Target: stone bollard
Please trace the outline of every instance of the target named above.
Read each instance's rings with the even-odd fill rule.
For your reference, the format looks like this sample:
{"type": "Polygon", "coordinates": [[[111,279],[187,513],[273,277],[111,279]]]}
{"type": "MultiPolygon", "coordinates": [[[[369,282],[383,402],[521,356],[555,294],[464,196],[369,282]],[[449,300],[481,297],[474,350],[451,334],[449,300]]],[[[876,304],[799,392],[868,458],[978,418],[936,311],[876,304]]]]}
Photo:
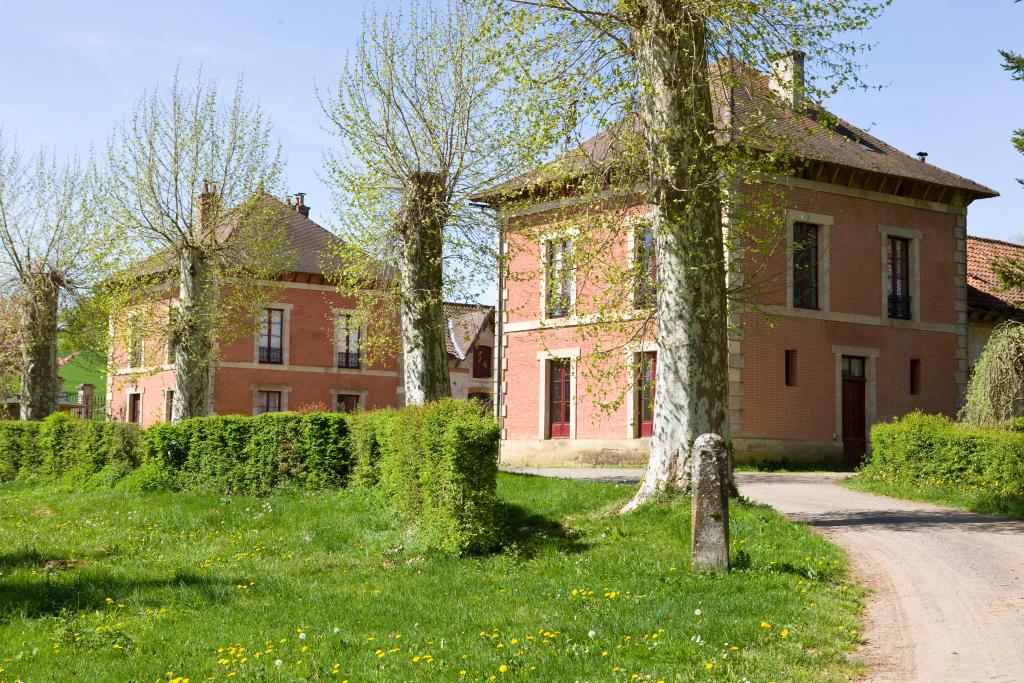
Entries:
{"type": "Polygon", "coordinates": [[[703,434],[695,440],[692,452],[692,527],[691,567],[695,571],[729,571],[729,488],[728,484],[729,458],[724,440],[716,434],[703,434]]]}

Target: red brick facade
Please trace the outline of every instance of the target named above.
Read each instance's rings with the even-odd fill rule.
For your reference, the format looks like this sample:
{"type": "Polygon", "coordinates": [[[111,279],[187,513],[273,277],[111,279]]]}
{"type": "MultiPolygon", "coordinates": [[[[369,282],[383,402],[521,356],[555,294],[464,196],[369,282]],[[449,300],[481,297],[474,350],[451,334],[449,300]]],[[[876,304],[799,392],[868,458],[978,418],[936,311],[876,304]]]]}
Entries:
{"type": "MultiPolygon", "coordinates": [[[[340,368],[337,361],[334,326],[335,312],[355,309],[354,301],[339,296],[335,288],[325,285],[287,282],[267,307],[283,311],[283,358],[281,363],[261,363],[254,334],[242,334],[221,350],[213,375],[212,394],[213,413],[219,415],[237,414],[254,415],[259,390],[281,392],[281,410],[338,409],[337,394],[359,395],[359,406],[368,409],[397,405],[401,381],[397,364],[394,360],[369,366],[363,358],[358,369],[340,368]]],[[[168,420],[166,392],[174,387],[174,370],[147,350],[145,359],[149,369],[140,372],[125,368],[112,378],[110,412],[115,419],[127,419],[129,394],[141,393],[142,425],[168,420]]]]}
{"type": "MultiPolygon", "coordinates": [[[[742,458],[819,460],[840,458],[843,452],[843,357],[864,358],[863,397],[864,427],[916,409],[954,415],[967,380],[966,257],[966,208],[794,179],[786,193],[786,229],[790,234],[796,221],[819,226],[819,311],[793,307],[792,245],[758,260],[757,273],[752,259],[744,263],[744,276],[762,285],[751,290],[759,311],[732,310],[739,330],[730,343],[730,411],[732,438],[742,458]],[[908,320],[891,317],[886,296],[887,252],[890,236],[907,242],[909,275],[908,320]],[[786,351],[793,367],[787,384],[786,351]]],[[[606,377],[592,380],[593,325],[584,325],[588,302],[599,296],[600,283],[578,283],[576,317],[545,321],[541,309],[541,250],[511,228],[506,233],[510,258],[503,303],[503,457],[506,462],[612,464],[645,462],[649,445],[637,429],[638,398],[627,387],[636,352],[657,348],[652,336],[621,351],[617,358],[600,360],[606,377]],[[569,439],[550,439],[546,363],[548,358],[571,358],[573,415],[569,439]],[[600,405],[618,397],[623,400],[611,409],[600,405]]],[[[514,220],[540,224],[557,221],[555,212],[519,214],[514,220]]],[[[629,247],[624,242],[608,249],[609,258],[625,258],[629,247]]]]}

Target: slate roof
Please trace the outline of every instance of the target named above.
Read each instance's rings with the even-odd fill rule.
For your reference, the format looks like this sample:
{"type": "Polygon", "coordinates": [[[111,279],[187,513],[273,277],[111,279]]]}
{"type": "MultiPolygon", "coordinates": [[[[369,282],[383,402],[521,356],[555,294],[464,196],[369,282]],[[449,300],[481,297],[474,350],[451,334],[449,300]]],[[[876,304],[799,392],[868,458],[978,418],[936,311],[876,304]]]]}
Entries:
{"type": "Polygon", "coordinates": [[[463,361],[468,356],[470,347],[474,344],[484,326],[494,316],[494,307],[475,304],[444,302],[443,307],[447,330],[446,341],[447,354],[463,361]]]}
{"type": "MultiPolygon", "coordinates": [[[[828,163],[852,169],[929,183],[967,192],[971,199],[998,196],[997,192],[979,183],[908,155],[867,132],[821,108],[807,107],[799,112],[788,106],[769,88],[769,77],[741,62],[733,62],[736,73],[728,88],[723,82],[724,63],[718,62],[711,71],[715,122],[722,130],[724,122],[732,120],[732,130],[767,128],[769,137],[795,141],[795,153],[802,159],[828,163]],[[821,123],[831,120],[831,126],[821,123]]],[[[602,131],[556,162],[564,169],[581,171],[614,161],[620,150],[616,149],[617,136],[607,131],[602,131]]],[[[496,200],[501,194],[534,185],[540,176],[539,171],[516,178],[481,194],[480,200],[496,200]]],[[[634,117],[618,125],[639,131],[639,117],[634,117]]],[[[763,143],[747,140],[755,147],[763,149],[772,147],[771,141],[763,143]]]]}
{"type": "Polygon", "coordinates": [[[993,239],[967,236],[967,262],[968,308],[973,311],[987,311],[1007,315],[1013,313],[1020,314],[1024,313],[1024,292],[1014,290],[1004,291],[1000,285],[997,277],[991,266],[993,259],[1015,258],[1024,261],[1024,245],[993,239]]]}
{"type": "Polygon", "coordinates": [[[324,266],[331,263],[333,256],[342,242],[338,237],[298,211],[291,209],[286,212],[283,228],[285,235],[295,255],[295,262],[291,270],[298,272],[324,275],[324,266]]]}
{"type": "MultiPolygon", "coordinates": [[[[266,193],[263,200],[280,205],[283,233],[288,249],[294,256],[289,272],[328,276],[333,257],[338,256],[338,248],[343,244],[342,240],[288,204],[266,193]]],[[[177,271],[177,261],[170,250],[165,249],[134,265],[131,270],[137,275],[150,275],[168,271],[177,271]]],[[[219,241],[229,240],[234,227],[234,217],[229,215],[217,226],[217,236],[219,241]]]]}

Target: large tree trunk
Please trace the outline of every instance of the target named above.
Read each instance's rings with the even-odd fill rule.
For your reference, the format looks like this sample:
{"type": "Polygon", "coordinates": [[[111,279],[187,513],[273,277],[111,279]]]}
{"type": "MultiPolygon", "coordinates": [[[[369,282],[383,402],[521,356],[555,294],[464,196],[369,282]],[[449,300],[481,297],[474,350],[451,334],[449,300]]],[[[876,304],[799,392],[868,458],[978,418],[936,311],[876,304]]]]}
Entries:
{"type": "Polygon", "coordinates": [[[58,348],[57,343],[58,332],[57,317],[60,283],[52,273],[36,273],[24,284],[24,297],[21,301],[21,353],[22,359],[20,416],[24,420],[40,420],[59,410],[58,348]]]}
{"type": "Polygon", "coordinates": [[[660,490],[673,486],[688,489],[690,476],[689,453],[694,440],[703,433],[717,433],[728,441],[728,362],[726,289],[718,172],[714,158],[714,124],[708,71],[705,18],[689,10],[685,0],[646,0],[632,36],[643,86],[643,115],[649,158],[657,260],[657,318],[658,354],[652,447],[646,478],[635,497],[622,511],[634,509],[660,490]]]}
{"type": "Polygon", "coordinates": [[[414,405],[451,396],[445,339],[446,329],[442,303],[443,291],[442,267],[443,233],[446,216],[443,178],[437,173],[420,173],[411,178],[403,212],[401,229],[403,238],[401,298],[401,331],[403,356],[405,402],[414,405]]]}
{"type": "Polygon", "coordinates": [[[173,340],[176,384],[172,407],[172,419],[174,423],[193,417],[210,415],[210,376],[213,346],[211,310],[216,292],[212,291],[210,267],[207,256],[198,247],[184,250],[179,262],[179,304],[174,322],[173,340]]]}

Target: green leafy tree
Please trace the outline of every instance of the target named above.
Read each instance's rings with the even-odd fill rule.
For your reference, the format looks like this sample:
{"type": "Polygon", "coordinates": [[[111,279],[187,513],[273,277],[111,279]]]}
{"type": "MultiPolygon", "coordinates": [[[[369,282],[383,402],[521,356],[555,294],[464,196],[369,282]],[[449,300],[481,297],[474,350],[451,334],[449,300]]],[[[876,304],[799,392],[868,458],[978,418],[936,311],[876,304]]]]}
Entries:
{"type": "Polygon", "coordinates": [[[257,311],[272,293],[279,273],[288,268],[294,256],[283,240],[282,219],[287,208],[268,194],[276,190],[282,167],[279,147],[271,140],[271,124],[258,104],[247,99],[240,79],[230,97],[221,97],[217,84],[199,77],[189,86],[177,73],[170,85],[145,94],[110,138],[102,214],[111,232],[122,236],[133,264],[105,283],[104,298],[117,332],[115,348],[129,346],[140,337],[170,349],[176,378],[172,414],[173,421],[210,414],[210,375],[218,346],[235,334],[254,329],[257,311]]]}
{"type": "MultiPolygon", "coordinates": [[[[885,0],[851,3],[841,0],[550,0],[481,0],[521,87],[523,107],[538,116],[559,116],[566,154],[523,184],[522,204],[536,203],[542,187],[550,198],[573,195],[578,200],[557,220],[574,224],[571,261],[579,282],[606,283],[587,301],[586,319],[610,324],[577,326],[579,333],[595,339],[594,368],[614,366],[600,361],[630,342],[657,339],[658,350],[652,450],[645,479],[628,511],[664,488],[689,486],[689,450],[696,437],[709,431],[729,438],[728,379],[729,297],[735,296],[743,306],[755,306],[754,252],[771,253],[781,239],[781,194],[769,179],[789,173],[799,162],[799,142],[809,132],[800,115],[807,114],[821,126],[833,120],[817,103],[840,88],[858,84],[855,59],[864,46],[852,39],[890,3],[885,0]],[[650,202],[658,294],[646,313],[631,314],[622,309],[642,272],[622,268],[622,261],[607,258],[637,226],[636,204],[650,202]],[[769,92],[759,74],[770,74],[772,82],[796,85],[769,92]],[[815,67],[804,75],[803,54],[815,67]],[[603,131],[599,137],[579,146],[593,131],[603,131]],[[596,336],[615,329],[606,342],[596,336]]],[[[507,187],[502,197],[506,210],[514,210],[515,187],[507,187]]],[[[529,224],[514,221],[509,231],[530,233],[529,224]]]]}
{"type": "Polygon", "coordinates": [[[60,159],[44,149],[27,158],[16,144],[0,134],[0,285],[10,297],[5,304],[3,330],[7,348],[16,339],[20,349],[20,362],[13,365],[20,375],[21,419],[40,420],[59,408],[58,352],[59,311],[90,290],[106,268],[109,243],[101,237],[94,224],[93,181],[95,176],[89,166],[74,157],[60,159]]]}
{"type": "MultiPolygon", "coordinates": [[[[357,47],[344,65],[336,90],[323,106],[340,145],[327,159],[328,172],[336,188],[343,248],[334,273],[341,291],[359,295],[361,316],[378,321],[398,316],[406,403],[417,404],[450,395],[442,302],[445,296],[470,297],[494,271],[496,234],[493,220],[471,205],[470,197],[535,164],[534,141],[517,104],[504,97],[508,80],[488,43],[480,38],[481,15],[466,3],[454,1],[444,11],[411,3],[405,13],[366,14],[357,47]]],[[[370,340],[372,353],[394,342],[384,334],[370,340]]]]}

